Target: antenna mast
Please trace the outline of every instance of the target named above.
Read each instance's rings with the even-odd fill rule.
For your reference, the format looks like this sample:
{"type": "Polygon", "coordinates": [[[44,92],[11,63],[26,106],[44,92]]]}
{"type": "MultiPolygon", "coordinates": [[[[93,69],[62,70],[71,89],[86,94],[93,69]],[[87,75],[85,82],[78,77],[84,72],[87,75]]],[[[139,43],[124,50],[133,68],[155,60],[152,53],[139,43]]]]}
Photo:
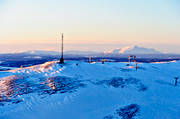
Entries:
{"type": "Polygon", "coordinates": [[[62,38],[61,49],[61,53],[60,64],[63,64],[64,62],[63,54],[64,46],[63,42],[64,38],[63,32],[62,34],[62,38]]]}

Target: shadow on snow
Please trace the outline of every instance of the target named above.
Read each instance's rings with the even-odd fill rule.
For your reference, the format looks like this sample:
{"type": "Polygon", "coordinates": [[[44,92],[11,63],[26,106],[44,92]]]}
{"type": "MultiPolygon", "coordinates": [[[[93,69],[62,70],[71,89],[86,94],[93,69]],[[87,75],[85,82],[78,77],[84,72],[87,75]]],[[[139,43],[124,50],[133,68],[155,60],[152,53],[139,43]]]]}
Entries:
{"type": "Polygon", "coordinates": [[[11,104],[16,103],[22,102],[21,96],[27,94],[33,93],[37,93],[38,95],[43,96],[50,95],[58,93],[71,93],[77,91],[80,87],[84,87],[87,85],[78,80],[77,80],[67,77],[60,77],[60,76],[48,78],[49,79],[44,79],[38,82],[35,82],[27,80],[22,76],[14,76],[16,75],[9,77],[9,79],[3,80],[0,81],[1,84],[0,89],[0,106],[4,106],[5,103],[11,104]]]}

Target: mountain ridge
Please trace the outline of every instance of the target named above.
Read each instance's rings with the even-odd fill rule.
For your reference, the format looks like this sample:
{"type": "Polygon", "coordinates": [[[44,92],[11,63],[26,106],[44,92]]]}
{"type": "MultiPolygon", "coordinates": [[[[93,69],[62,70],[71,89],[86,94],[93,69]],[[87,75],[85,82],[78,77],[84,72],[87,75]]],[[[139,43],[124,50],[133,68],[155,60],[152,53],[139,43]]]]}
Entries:
{"type": "MultiPolygon", "coordinates": [[[[109,54],[107,55],[113,54],[111,55],[117,54],[115,55],[122,54],[163,54],[162,52],[155,50],[157,49],[149,48],[142,47],[135,45],[133,46],[129,46],[121,48],[117,48],[110,51],[101,52],[95,51],[86,51],[74,50],[64,51],[64,54],[68,54],[68,55],[72,54],[81,55],[99,54],[106,54],[104,55],[109,54]]],[[[58,55],[61,53],[57,51],[51,51],[37,50],[33,50],[31,51],[27,51],[23,53],[34,55],[58,55]]]]}

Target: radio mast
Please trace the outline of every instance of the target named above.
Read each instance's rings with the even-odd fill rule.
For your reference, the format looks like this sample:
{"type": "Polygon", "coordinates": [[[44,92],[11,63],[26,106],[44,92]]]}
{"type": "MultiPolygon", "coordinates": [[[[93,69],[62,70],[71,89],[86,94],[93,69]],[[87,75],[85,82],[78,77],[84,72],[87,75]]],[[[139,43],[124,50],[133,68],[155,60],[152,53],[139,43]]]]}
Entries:
{"type": "Polygon", "coordinates": [[[62,32],[62,38],[61,49],[61,53],[60,64],[64,64],[63,52],[64,48],[64,43],[63,45],[64,36],[62,32]]]}

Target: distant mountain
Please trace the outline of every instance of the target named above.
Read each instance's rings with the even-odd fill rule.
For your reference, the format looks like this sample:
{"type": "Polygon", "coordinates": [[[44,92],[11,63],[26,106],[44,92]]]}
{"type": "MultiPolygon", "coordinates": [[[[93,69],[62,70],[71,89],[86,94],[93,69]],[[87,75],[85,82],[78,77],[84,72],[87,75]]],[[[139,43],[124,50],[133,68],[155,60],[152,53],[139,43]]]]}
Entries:
{"type": "Polygon", "coordinates": [[[89,51],[65,51],[65,54],[70,54],[83,55],[96,54],[98,54],[102,52],[89,51]]]}
{"type": "MultiPolygon", "coordinates": [[[[62,53],[55,51],[48,51],[38,50],[35,50],[31,51],[24,52],[25,54],[38,55],[59,55],[62,53]]],[[[94,54],[98,54],[101,52],[89,51],[65,51],[64,54],[67,55],[87,55],[94,54]]]]}
{"type": "MultiPolygon", "coordinates": [[[[100,56],[104,54],[105,55],[120,55],[135,54],[145,54],[143,55],[150,54],[164,54],[152,48],[147,48],[136,46],[129,46],[127,47],[114,49],[114,50],[106,52],[102,53],[104,52],[87,51],[65,51],[64,54],[66,55],[70,55],[85,56],[92,56],[90,55],[100,56]]],[[[44,56],[51,55],[59,55],[62,53],[55,51],[48,51],[38,50],[35,50],[31,51],[23,52],[26,54],[36,55],[40,56],[38,55],[46,55],[44,56]]]]}
{"type": "Polygon", "coordinates": [[[106,54],[162,54],[162,53],[152,48],[147,48],[136,46],[127,46],[129,47],[120,48],[107,52],[104,53],[106,54]]]}
{"type": "Polygon", "coordinates": [[[38,55],[60,55],[60,53],[56,51],[48,51],[38,50],[35,50],[31,51],[24,52],[25,54],[38,55]]]}

